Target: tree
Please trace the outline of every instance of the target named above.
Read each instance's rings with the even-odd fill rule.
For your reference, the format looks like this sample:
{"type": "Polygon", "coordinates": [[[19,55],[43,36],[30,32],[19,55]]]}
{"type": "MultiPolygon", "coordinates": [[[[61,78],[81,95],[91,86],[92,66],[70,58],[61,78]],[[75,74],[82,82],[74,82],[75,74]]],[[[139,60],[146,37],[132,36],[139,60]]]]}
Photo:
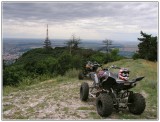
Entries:
{"type": "Polygon", "coordinates": [[[110,54],[111,54],[111,56],[110,60],[113,61],[115,61],[125,58],[121,56],[117,53],[119,53],[119,49],[113,49],[110,54]]]}
{"type": "Polygon", "coordinates": [[[110,51],[110,45],[112,45],[112,40],[105,39],[103,42],[106,48],[106,52],[109,53],[110,51]]]}
{"type": "Polygon", "coordinates": [[[143,38],[139,38],[137,39],[141,42],[138,44],[139,51],[138,49],[138,54],[140,58],[152,61],[157,61],[157,37],[158,36],[154,37],[150,34],[151,35],[142,32],[142,30],[140,33],[142,37],[143,38]]]}
{"type": "Polygon", "coordinates": [[[105,61],[105,63],[111,62],[123,59],[124,57],[119,55],[119,49],[115,48],[116,49],[112,49],[110,53],[107,54],[105,61]]]}
{"type": "Polygon", "coordinates": [[[57,68],[58,66],[57,70],[58,74],[64,75],[66,71],[73,68],[72,65],[71,61],[72,63],[72,56],[69,54],[65,52],[63,53],[62,53],[60,57],[58,59],[58,64],[57,68]]]}
{"type": "Polygon", "coordinates": [[[112,41],[108,39],[105,39],[103,42],[105,46],[107,54],[106,55],[106,62],[109,62],[110,58],[110,56],[109,52],[111,51],[110,46],[111,44],[112,46],[112,41]]]}
{"type": "Polygon", "coordinates": [[[97,53],[92,54],[90,58],[92,60],[90,61],[95,61],[101,64],[105,63],[106,55],[105,54],[100,52],[95,52],[97,53]]]}
{"type": "Polygon", "coordinates": [[[6,67],[6,63],[4,59],[3,61],[3,69],[4,71],[6,67]]]}
{"type": "Polygon", "coordinates": [[[73,42],[74,43],[73,48],[76,49],[78,48],[78,46],[81,42],[80,43],[81,39],[79,38],[75,38],[73,42]]]}
{"type": "Polygon", "coordinates": [[[135,61],[137,59],[140,58],[138,52],[135,52],[132,57],[135,61]]]}
{"type": "Polygon", "coordinates": [[[73,34],[71,39],[68,41],[67,41],[66,45],[67,43],[67,47],[69,47],[69,51],[71,55],[72,52],[72,49],[77,49],[79,44],[80,44],[81,39],[80,38],[76,38],[74,34],[73,34]]]}

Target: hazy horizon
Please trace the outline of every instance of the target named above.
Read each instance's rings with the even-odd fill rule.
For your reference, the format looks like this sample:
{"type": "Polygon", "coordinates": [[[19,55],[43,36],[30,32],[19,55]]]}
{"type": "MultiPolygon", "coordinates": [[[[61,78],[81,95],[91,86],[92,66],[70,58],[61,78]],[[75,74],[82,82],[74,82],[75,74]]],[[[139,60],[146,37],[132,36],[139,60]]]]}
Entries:
{"type": "MultiPolygon", "coordinates": [[[[11,41],[11,39],[14,43],[14,41],[21,42],[27,41],[27,40],[31,42],[38,41],[44,42],[45,38],[4,38],[2,39],[4,43],[7,39],[7,41],[11,41]]],[[[136,41],[131,40],[133,41],[119,40],[111,40],[113,44],[114,43],[126,43],[127,42],[132,43],[136,43],[136,44],[140,41],[136,40],[136,41]]],[[[81,39],[81,42],[92,42],[99,43],[97,42],[102,43],[103,43],[104,40],[92,39],[81,39]]],[[[57,41],[67,41],[70,39],[61,39],[63,38],[59,39],[54,38],[56,39],[50,39],[50,38],[48,39],[52,42],[57,41]]]]}

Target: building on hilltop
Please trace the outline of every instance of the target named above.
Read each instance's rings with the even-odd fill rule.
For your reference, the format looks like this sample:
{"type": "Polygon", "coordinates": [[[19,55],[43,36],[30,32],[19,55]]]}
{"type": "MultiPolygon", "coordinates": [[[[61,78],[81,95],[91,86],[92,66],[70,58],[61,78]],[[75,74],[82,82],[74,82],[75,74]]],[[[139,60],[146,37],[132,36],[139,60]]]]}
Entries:
{"type": "Polygon", "coordinates": [[[44,42],[44,48],[51,48],[51,43],[48,37],[48,23],[47,26],[47,31],[46,35],[47,33],[46,38],[44,42]]]}

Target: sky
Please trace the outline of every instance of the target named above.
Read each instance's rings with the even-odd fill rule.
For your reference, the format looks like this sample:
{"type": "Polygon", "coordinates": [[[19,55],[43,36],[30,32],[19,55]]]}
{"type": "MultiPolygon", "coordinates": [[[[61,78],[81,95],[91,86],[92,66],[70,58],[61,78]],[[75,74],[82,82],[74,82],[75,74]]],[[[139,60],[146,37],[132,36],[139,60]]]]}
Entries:
{"type": "Polygon", "coordinates": [[[106,39],[124,41],[137,41],[137,38],[141,37],[140,32],[141,30],[146,33],[154,36],[158,36],[158,2],[104,2],[2,2],[2,30],[3,38],[46,38],[46,28],[48,23],[49,29],[49,39],[69,39],[73,34],[81,39],[104,40],[106,39]]]}

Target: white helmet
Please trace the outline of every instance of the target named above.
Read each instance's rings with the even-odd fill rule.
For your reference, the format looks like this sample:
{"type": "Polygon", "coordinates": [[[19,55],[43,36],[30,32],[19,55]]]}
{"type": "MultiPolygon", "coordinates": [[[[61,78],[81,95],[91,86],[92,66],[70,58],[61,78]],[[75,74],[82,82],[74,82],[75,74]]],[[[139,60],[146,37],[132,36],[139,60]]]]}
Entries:
{"type": "Polygon", "coordinates": [[[119,79],[127,81],[129,78],[129,70],[126,68],[121,68],[119,72],[119,79]]]}

